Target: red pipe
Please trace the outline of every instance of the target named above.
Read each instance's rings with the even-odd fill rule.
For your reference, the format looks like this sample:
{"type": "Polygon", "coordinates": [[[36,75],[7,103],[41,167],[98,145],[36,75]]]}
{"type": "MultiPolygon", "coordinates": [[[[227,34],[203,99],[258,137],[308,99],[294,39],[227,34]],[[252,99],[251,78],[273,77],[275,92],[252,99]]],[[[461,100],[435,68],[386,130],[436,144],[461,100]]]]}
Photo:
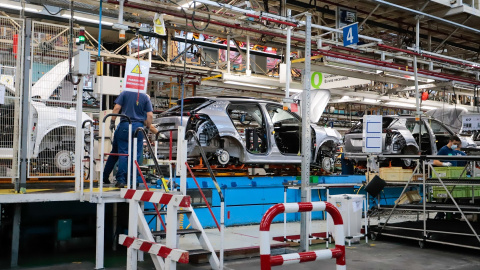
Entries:
{"type": "MultiPolygon", "coordinates": [[[[391,68],[402,70],[402,71],[413,72],[413,67],[377,60],[369,58],[363,57],[337,52],[322,50],[317,50],[323,55],[347,60],[356,61],[363,63],[369,64],[391,68]]],[[[432,76],[440,78],[448,79],[475,85],[480,85],[480,81],[472,80],[452,75],[429,71],[430,70],[419,69],[418,72],[420,74],[432,76]]]]}
{"type": "MultiPolygon", "coordinates": [[[[386,17],[379,15],[373,14],[370,16],[374,17],[392,22],[396,24],[398,24],[400,20],[387,17],[386,17]]],[[[346,8],[351,9],[351,7],[330,1],[326,0],[321,0],[321,2],[327,3],[332,5],[346,8]]],[[[480,44],[478,41],[476,41],[469,39],[464,38],[466,37],[460,36],[456,36],[452,35],[452,37],[474,43],[480,44]]],[[[427,30],[431,32],[440,34],[446,36],[447,34],[438,30],[428,28],[424,30],[427,30]]],[[[359,10],[355,8],[356,11],[363,14],[368,15],[369,15],[370,11],[367,12],[362,10],[359,10]]],[[[408,26],[410,27],[414,27],[417,25],[405,23],[403,21],[403,24],[408,26]]]]}
{"type": "Polygon", "coordinates": [[[262,17],[257,15],[251,14],[245,14],[246,16],[259,19],[281,24],[294,27],[297,27],[298,25],[294,23],[286,22],[275,19],[273,19],[266,17],[262,17]]]}
{"type": "MultiPolygon", "coordinates": [[[[210,20],[211,25],[212,24],[243,30],[276,37],[283,38],[287,37],[284,35],[278,34],[265,31],[248,28],[233,24],[229,24],[221,22],[210,20]]],[[[145,7],[128,3],[125,3],[124,6],[134,8],[165,14],[182,18],[186,18],[186,15],[170,11],[165,9],[145,7]]],[[[476,85],[480,85],[480,81],[474,81],[453,76],[445,74],[441,74],[434,72],[433,74],[424,70],[419,70],[420,74],[436,76],[436,77],[441,78],[449,79],[476,85]]],[[[387,66],[391,64],[391,63],[375,60],[373,59],[363,58],[365,62],[366,61],[371,61],[367,64],[377,63],[374,65],[378,65],[387,66]]],[[[304,39],[292,37],[291,39],[297,41],[301,42],[305,42],[304,39]]],[[[200,18],[196,18],[197,21],[208,22],[207,19],[200,18]]],[[[108,0],[108,3],[119,4],[119,1],[108,0]]],[[[403,70],[409,70],[403,68],[400,64],[395,67],[403,70]]],[[[347,55],[348,58],[342,58],[349,60],[354,56],[350,55],[347,55]]],[[[362,62],[359,57],[357,61],[362,62]]]]}
{"type": "Polygon", "coordinates": [[[215,215],[214,215],[212,210],[205,196],[196,179],[190,167],[186,161],[185,164],[185,165],[190,173],[200,192],[202,197],[206,204],[216,224],[219,231],[221,231],[220,227],[217,220],[216,221],[215,215]]]}
{"type": "MultiPolygon", "coordinates": [[[[204,19],[205,18],[196,17],[195,20],[201,22],[208,22],[211,24],[238,29],[246,31],[253,32],[265,35],[273,36],[281,38],[286,38],[286,36],[284,35],[269,32],[265,31],[248,28],[233,24],[229,24],[212,20],[204,19]]],[[[129,3],[124,3],[124,6],[153,12],[162,13],[173,16],[181,18],[187,18],[184,14],[177,13],[166,9],[156,8],[152,8],[133,4],[129,3]]],[[[297,38],[292,37],[292,40],[303,42],[305,41],[303,39],[297,38]]],[[[118,1],[108,0],[108,3],[117,4],[118,6],[119,2],[118,1]]]]}
{"type": "Polygon", "coordinates": [[[449,63],[459,65],[466,66],[478,69],[480,69],[480,67],[458,61],[448,59],[431,55],[427,54],[422,54],[408,50],[397,48],[390,46],[382,44],[378,44],[378,48],[379,47],[383,49],[386,49],[403,52],[409,54],[432,59],[449,63]]]}

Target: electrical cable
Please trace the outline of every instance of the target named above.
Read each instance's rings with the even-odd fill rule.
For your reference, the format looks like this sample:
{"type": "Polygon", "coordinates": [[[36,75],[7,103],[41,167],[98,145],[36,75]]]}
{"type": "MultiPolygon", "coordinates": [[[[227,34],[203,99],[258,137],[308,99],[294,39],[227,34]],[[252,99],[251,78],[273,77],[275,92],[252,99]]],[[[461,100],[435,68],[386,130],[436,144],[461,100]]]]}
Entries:
{"type": "Polygon", "coordinates": [[[41,4],[47,12],[48,13],[53,16],[57,15],[65,9],[60,9],[58,12],[54,13],[50,11],[49,10],[45,4],[41,4]]]}
{"type": "Polygon", "coordinates": [[[210,17],[210,11],[207,5],[204,5],[207,11],[208,15],[208,18],[205,27],[201,29],[196,27],[195,23],[195,19],[196,5],[196,1],[193,1],[193,10],[191,19],[192,23],[192,26],[198,31],[203,31],[207,29],[210,23],[211,18],[210,17]]]}

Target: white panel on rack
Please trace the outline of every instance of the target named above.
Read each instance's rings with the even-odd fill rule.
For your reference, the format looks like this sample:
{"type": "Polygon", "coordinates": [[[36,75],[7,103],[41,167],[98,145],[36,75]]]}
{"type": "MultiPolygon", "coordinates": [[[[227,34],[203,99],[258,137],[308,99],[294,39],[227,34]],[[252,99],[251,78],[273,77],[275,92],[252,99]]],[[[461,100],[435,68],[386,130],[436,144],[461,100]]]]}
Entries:
{"type": "Polygon", "coordinates": [[[363,138],[364,138],[362,147],[364,153],[382,153],[382,119],[383,119],[381,115],[365,115],[363,118],[363,138]]]}

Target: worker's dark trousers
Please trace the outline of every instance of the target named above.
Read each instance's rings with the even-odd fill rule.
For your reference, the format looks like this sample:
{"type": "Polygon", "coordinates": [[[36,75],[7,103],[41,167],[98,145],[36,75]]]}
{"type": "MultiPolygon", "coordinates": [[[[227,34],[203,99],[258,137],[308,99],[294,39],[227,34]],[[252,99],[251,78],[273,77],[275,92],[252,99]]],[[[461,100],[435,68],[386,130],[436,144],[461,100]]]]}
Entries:
{"type": "MultiPolygon", "coordinates": [[[[114,137],[114,141],[117,145],[118,153],[124,154],[128,154],[128,122],[121,122],[118,126],[115,132],[114,137]]],[[[116,177],[116,182],[126,184],[127,176],[128,161],[127,156],[118,156],[118,169],[116,177]]],[[[143,133],[139,132],[137,136],[137,161],[141,160],[141,157],[143,153],[143,133]]],[[[143,122],[132,122],[132,132],[130,136],[132,136],[132,146],[131,153],[133,153],[133,135],[135,131],[138,127],[143,127],[143,122]]],[[[137,182],[142,182],[141,178],[137,173],[137,182]]],[[[134,164],[132,164],[131,172],[133,173],[134,164]]],[[[115,146],[112,147],[115,148],[115,146]]]]}

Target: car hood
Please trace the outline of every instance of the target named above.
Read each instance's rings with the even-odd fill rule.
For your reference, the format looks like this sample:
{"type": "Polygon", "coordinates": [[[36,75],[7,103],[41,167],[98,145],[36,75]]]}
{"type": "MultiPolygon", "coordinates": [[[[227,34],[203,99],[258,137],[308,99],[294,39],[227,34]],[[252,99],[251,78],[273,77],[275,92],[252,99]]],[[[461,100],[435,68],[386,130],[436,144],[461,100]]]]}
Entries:
{"type": "MultiPolygon", "coordinates": [[[[320,90],[310,90],[310,119],[311,123],[317,123],[322,115],[330,99],[330,95],[331,95],[329,90],[322,89],[320,90]]],[[[304,92],[293,95],[293,99],[297,99],[302,101],[304,92]]],[[[301,111],[302,102],[299,107],[300,107],[296,113],[301,116],[301,111]]]]}
{"type": "MultiPolygon", "coordinates": [[[[48,99],[69,73],[68,60],[64,60],[66,61],[61,62],[54,67],[46,73],[32,86],[31,93],[31,97],[39,96],[43,99],[48,99]]],[[[73,64],[73,58],[72,60],[72,66],[73,64]]]]}

